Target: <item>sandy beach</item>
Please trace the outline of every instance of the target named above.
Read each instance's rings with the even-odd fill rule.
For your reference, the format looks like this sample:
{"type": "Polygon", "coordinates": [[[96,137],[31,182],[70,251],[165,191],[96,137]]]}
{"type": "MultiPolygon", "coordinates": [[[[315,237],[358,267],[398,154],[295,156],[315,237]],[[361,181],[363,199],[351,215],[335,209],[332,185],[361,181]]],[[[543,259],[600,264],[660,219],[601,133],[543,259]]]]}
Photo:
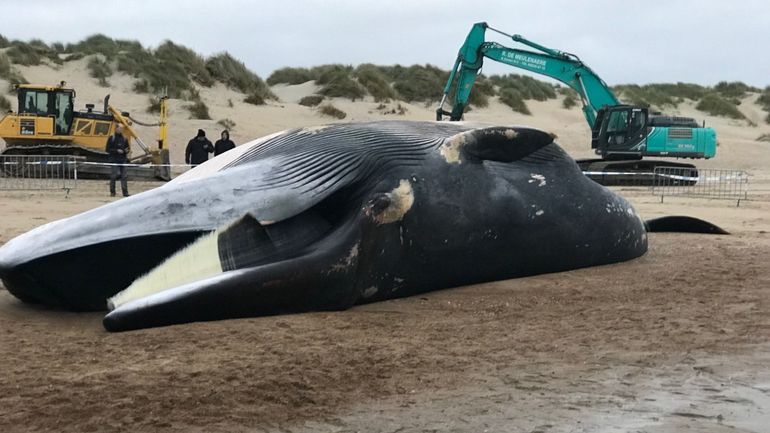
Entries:
{"type": "MultiPolygon", "coordinates": [[[[72,313],[24,304],[0,287],[0,431],[337,432],[483,432],[764,432],[770,425],[770,179],[770,143],[754,140],[770,130],[752,94],[738,107],[757,124],[705,116],[685,102],[674,112],[701,120],[717,129],[720,144],[716,159],[696,162],[699,167],[748,171],[750,178],[747,200],[740,202],[699,198],[667,197],[663,201],[646,188],[616,188],[645,219],[665,215],[688,215],[708,220],[732,232],[726,237],[661,232],[649,235],[649,252],[639,259],[619,264],[457,288],[330,313],[312,313],[192,324],[116,334],[107,333],[101,325],[102,313],[72,313]]],[[[199,127],[218,137],[217,119],[229,118],[237,124],[231,135],[239,144],[279,130],[333,122],[296,102],[315,90],[313,82],[295,86],[274,86],[281,101],[258,107],[240,102],[244,96],[220,85],[200,91],[214,118],[210,121],[190,120],[180,101],[172,100],[170,137],[172,162],[183,163],[184,145],[199,127]]],[[[0,245],[36,226],[111,202],[106,181],[80,181],[72,191],[0,191],[0,245]]],[[[467,120],[534,126],[557,134],[559,143],[575,157],[590,157],[589,131],[579,109],[564,110],[559,99],[543,102],[527,101],[533,116],[519,115],[497,101],[468,113],[467,120]]],[[[68,62],[58,72],[46,67],[24,67],[22,72],[30,82],[66,82],[79,90],[77,104],[96,103],[109,91],[113,104],[143,119],[148,96],[132,94],[130,78],[116,73],[108,90],[94,85],[82,61],[68,62]]],[[[433,120],[435,107],[401,102],[405,115],[389,113],[398,103],[381,104],[365,101],[333,100],[348,116],[344,121],[401,119],[433,120]]],[[[129,181],[132,195],[161,185],[129,181]]],[[[153,140],[153,129],[138,128],[144,139],[153,140]]]]}

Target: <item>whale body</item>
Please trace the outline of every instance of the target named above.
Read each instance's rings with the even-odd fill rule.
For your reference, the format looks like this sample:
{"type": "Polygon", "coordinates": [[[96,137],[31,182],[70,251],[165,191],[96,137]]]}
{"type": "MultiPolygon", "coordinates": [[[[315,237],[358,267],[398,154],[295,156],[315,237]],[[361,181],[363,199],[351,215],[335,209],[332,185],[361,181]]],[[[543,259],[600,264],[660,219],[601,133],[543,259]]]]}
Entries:
{"type": "Polygon", "coordinates": [[[588,179],[550,134],[533,128],[455,123],[394,121],[342,124],[285,131],[243,145],[201,165],[161,187],[65,219],[46,224],[16,238],[0,248],[0,277],[9,291],[22,300],[59,306],[71,310],[109,309],[103,325],[114,331],[199,321],[313,310],[345,309],[353,305],[464,285],[625,261],[645,254],[648,245],[644,223],[625,199],[588,179]]]}

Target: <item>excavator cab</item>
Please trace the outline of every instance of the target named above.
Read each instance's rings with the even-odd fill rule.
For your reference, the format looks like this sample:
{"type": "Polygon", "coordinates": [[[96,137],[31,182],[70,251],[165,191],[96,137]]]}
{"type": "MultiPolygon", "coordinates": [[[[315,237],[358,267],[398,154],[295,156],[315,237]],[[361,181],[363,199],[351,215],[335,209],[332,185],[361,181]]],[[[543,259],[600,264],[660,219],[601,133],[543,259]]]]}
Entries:
{"type": "Polygon", "coordinates": [[[596,120],[592,129],[592,140],[591,147],[605,159],[641,159],[642,153],[646,147],[647,130],[649,114],[646,108],[623,105],[602,107],[597,113],[596,120]]]}
{"type": "MultiPolygon", "coordinates": [[[[60,87],[42,86],[28,86],[21,86],[17,89],[19,114],[25,116],[43,117],[53,119],[52,130],[53,135],[68,135],[72,126],[73,116],[74,97],[75,91],[71,89],[65,89],[60,87]]],[[[21,122],[20,135],[36,135],[36,122],[21,122]]]]}

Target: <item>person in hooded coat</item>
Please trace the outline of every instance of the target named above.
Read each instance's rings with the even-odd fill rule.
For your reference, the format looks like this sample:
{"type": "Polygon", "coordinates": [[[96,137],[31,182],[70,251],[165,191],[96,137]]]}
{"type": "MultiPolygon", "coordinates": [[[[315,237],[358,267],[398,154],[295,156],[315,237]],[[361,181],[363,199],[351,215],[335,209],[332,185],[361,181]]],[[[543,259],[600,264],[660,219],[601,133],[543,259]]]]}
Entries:
{"type": "Polygon", "coordinates": [[[208,154],[213,152],[214,148],[211,142],[206,138],[204,129],[199,129],[196,137],[189,141],[185,153],[185,163],[192,165],[197,165],[206,162],[208,158],[208,154]]]}
{"type": "Polygon", "coordinates": [[[221,138],[216,141],[214,155],[216,156],[234,148],[235,148],[234,142],[230,139],[228,130],[223,130],[221,134],[221,138]]]}
{"type": "Polygon", "coordinates": [[[117,125],[113,134],[107,139],[106,150],[109,156],[110,168],[110,194],[113,198],[116,194],[116,177],[120,176],[121,187],[123,196],[128,197],[126,165],[128,161],[128,153],[130,153],[130,146],[124,134],[123,125],[117,125]]]}

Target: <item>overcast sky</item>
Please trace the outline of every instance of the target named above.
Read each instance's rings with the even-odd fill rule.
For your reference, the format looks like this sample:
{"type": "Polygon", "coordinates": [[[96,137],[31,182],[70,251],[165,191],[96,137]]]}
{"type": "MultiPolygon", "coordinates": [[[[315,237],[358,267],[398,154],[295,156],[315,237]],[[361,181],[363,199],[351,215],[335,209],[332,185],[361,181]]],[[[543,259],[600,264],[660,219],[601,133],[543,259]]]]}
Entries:
{"type": "MultiPolygon", "coordinates": [[[[313,66],[327,63],[401,65],[429,63],[449,70],[472,23],[482,21],[511,34],[517,33],[546,46],[577,54],[609,84],[683,81],[711,85],[721,80],[740,81],[762,87],[770,84],[770,0],[721,1],[707,0],[632,1],[614,0],[511,0],[501,1],[366,0],[180,1],[135,0],[127,2],[84,0],[31,0],[6,4],[0,33],[11,39],[75,42],[97,32],[114,38],[137,39],[146,46],[155,46],[167,39],[186,45],[205,55],[228,51],[265,79],[274,70],[284,66],[313,66]]],[[[518,73],[522,71],[487,61],[484,73],[518,73]]],[[[516,44],[487,34],[489,38],[512,47],[516,44]]]]}

